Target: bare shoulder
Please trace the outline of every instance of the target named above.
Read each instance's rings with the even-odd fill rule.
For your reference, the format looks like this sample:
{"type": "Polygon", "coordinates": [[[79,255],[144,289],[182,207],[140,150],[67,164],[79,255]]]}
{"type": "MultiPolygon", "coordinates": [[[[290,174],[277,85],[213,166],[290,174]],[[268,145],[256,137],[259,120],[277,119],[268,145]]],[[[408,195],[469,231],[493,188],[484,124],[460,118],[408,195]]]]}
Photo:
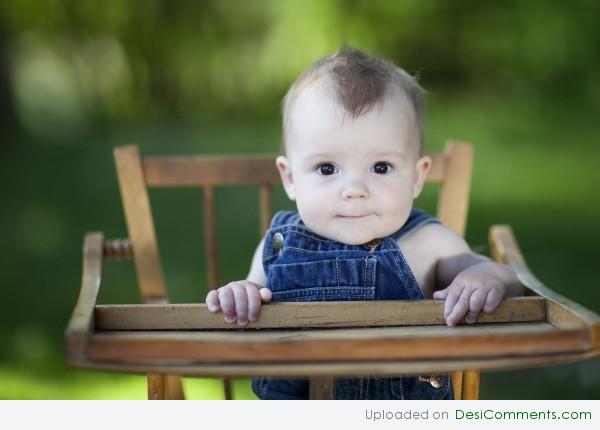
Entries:
{"type": "Polygon", "coordinates": [[[435,223],[428,223],[412,231],[407,235],[399,239],[397,243],[414,275],[426,298],[431,298],[433,292],[437,288],[436,283],[436,268],[439,262],[444,259],[453,256],[470,252],[469,248],[465,241],[457,234],[443,225],[435,223]]]}
{"type": "Polygon", "coordinates": [[[430,223],[424,225],[405,237],[400,239],[397,244],[402,245],[416,246],[426,248],[430,253],[433,249],[440,259],[441,258],[452,255],[462,254],[470,251],[469,246],[462,237],[444,225],[436,223],[430,223]]]}

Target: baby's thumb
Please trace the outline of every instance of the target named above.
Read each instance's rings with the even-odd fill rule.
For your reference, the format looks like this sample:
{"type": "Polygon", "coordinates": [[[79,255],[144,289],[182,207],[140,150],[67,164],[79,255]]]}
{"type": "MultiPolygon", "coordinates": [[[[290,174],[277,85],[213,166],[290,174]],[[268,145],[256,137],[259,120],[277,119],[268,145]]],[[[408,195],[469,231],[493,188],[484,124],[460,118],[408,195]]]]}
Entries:
{"type": "Polygon", "coordinates": [[[433,294],[433,299],[446,299],[446,298],[448,294],[448,290],[447,288],[442,290],[436,291],[433,294]]]}
{"type": "Polygon", "coordinates": [[[272,297],[272,293],[270,289],[266,288],[262,287],[264,288],[259,289],[259,292],[261,297],[261,301],[263,302],[267,302],[271,301],[272,297]]]}

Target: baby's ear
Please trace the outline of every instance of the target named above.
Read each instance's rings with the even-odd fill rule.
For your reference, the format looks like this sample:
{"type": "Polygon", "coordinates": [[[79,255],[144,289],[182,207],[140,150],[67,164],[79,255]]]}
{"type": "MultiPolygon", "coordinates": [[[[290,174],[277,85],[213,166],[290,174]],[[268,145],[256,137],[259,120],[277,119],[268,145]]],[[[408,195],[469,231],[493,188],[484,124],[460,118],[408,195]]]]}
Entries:
{"type": "Polygon", "coordinates": [[[432,163],[431,157],[427,156],[423,156],[417,160],[415,168],[415,180],[413,190],[413,198],[416,199],[420,194],[424,185],[424,183],[432,163]]]}
{"type": "Polygon", "coordinates": [[[283,185],[286,193],[290,199],[290,200],[295,201],[295,192],[292,172],[291,165],[289,161],[286,157],[282,156],[278,156],[275,161],[277,169],[278,169],[281,179],[283,185]]]}

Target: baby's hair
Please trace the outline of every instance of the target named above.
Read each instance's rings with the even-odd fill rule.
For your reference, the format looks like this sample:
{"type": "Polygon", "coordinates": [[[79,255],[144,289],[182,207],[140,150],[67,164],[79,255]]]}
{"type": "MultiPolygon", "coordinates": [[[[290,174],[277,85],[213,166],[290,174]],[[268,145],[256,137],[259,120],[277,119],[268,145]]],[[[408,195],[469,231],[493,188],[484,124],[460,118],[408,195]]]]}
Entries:
{"type": "Polygon", "coordinates": [[[405,96],[414,111],[420,153],[423,145],[423,105],[424,91],[413,77],[396,65],[383,59],[362,52],[346,45],[344,45],[334,53],[320,59],[310,66],[292,85],[282,101],[283,133],[281,153],[285,155],[285,141],[286,129],[289,125],[291,108],[294,102],[302,92],[313,83],[325,78],[330,80],[336,97],[345,110],[355,119],[369,112],[372,107],[381,102],[388,96],[396,91],[400,91],[400,97],[405,96]]]}

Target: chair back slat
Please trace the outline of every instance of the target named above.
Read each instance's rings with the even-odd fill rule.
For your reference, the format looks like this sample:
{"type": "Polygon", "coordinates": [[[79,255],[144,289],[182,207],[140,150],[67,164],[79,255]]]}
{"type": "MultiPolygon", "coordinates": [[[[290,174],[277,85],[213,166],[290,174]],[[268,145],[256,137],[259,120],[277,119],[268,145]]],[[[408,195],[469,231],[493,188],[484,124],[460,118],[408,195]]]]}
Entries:
{"type": "Polygon", "coordinates": [[[277,184],[281,181],[274,162],[276,156],[181,156],[175,157],[165,156],[145,157],[143,162],[146,184],[151,187],[190,187],[208,185],[240,185],[277,184]]]}
{"type": "Polygon", "coordinates": [[[261,184],[259,191],[259,201],[260,223],[259,237],[265,236],[264,235],[269,228],[272,211],[272,186],[269,184],[261,184]]]}
{"type": "Polygon", "coordinates": [[[205,244],[207,263],[207,267],[208,285],[209,289],[215,289],[219,287],[219,269],[218,246],[215,203],[214,188],[210,185],[205,185],[203,189],[204,226],[205,244]]]}
{"type": "Polygon", "coordinates": [[[445,154],[441,153],[437,153],[435,154],[428,154],[432,159],[432,164],[427,176],[426,181],[428,183],[435,183],[443,181],[444,175],[446,162],[446,158],[445,154]]]}
{"type": "Polygon", "coordinates": [[[143,302],[148,303],[167,300],[167,293],[159,253],[152,214],[138,147],[134,145],[129,145],[115,148],[114,154],[120,190],[130,241],[133,247],[133,256],[138,281],[139,291],[143,302]]]}
{"type": "Polygon", "coordinates": [[[469,193],[473,160],[473,150],[472,145],[462,142],[448,142],[444,151],[445,158],[445,163],[444,170],[438,202],[437,213],[438,218],[448,227],[460,235],[464,236],[467,218],[469,193]]]}

